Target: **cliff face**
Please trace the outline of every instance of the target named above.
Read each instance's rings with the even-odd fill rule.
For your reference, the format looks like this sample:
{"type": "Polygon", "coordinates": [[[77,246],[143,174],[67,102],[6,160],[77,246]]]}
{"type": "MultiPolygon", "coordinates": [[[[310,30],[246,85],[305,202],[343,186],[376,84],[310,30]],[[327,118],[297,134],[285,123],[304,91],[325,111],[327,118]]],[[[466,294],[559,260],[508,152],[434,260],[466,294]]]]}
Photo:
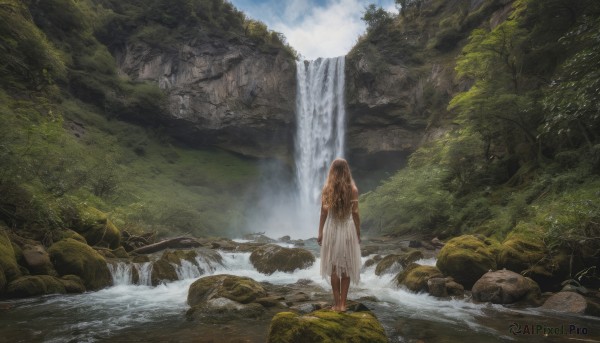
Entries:
{"type": "Polygon", "coordinates": [[[468,85],[457,82],[454,75],[455,59],[471,31],[477,27],[493,26],[505,19],[510,12],[512,0],[481,1],[459,0],[446,1],[438,0],[424,0],[420,8],[407,8],[406,12],[386,25],[370,28],[348,55],[346,63],[346,77],[348,125],[347,148],[349,156],[357,168],[357,175],[370,174],[374,170],[393,171],[404,165],[407,157],[425,142],[442,134],[451,123],[446,107],[449,101],[456,92],[466,89],[468,85]]]}
{"type": "Polygon", "coordinates": [[[203,40],[197,39],[179,43],[167,51],[153,47],[142,42],[129,43],[122,49],[114,52],[120,73],[134,80],[157,82],[168,95],[168,115],[164,120],[174,136],[194,145],[212,145],[247,156],[258,157],[286,157],[292,152],[295,102],[295,63],[291,56],[281,49],[258,49],[249,42],[238,39],[212,38],[203,40]]]}
{"type": "MultiPolygon", "coordinates": [[[[431,125],[431,107],[425,108],[427,102],[432,100],[437,101],[448,97],[455,92],[458,85],[453,82],[453,65],[432,63],[426,65],[417,73],[409,67],[401,65],[389,65],[386,72],[381,75],[376,75],[376,65],[365,55],[359,53],[349,58],[347,87],[349,95],[347,108],[349,120],[347,142],[347,148],[350,156],[361,173],[369,174],[374,170],[384,169],[388,171],[395,170],[403,166],[409,154],[413,152],[430,137],[438,136],[445,129],[431,125]]],[[[445,107],[437,109],[445,115],[445,107]]]]}

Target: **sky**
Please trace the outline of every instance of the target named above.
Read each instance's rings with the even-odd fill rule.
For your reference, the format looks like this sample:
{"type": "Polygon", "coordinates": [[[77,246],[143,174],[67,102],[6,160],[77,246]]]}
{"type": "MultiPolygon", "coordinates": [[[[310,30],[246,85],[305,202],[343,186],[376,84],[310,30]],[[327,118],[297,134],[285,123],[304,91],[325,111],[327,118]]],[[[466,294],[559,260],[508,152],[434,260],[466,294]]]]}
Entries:
{"type": "Polygon", "coordinates": [[[334,57],[347,54],[357,41],[358,37],[365,32],[366,27],[361,18],[366,6],[373,3],[393,13],[398,13],[393,0],[229,0],[236,8],[242,11],[250,18],[262,21],[272,30],[283,33],[290,45],[300,53],[302,58],[312,60],[322,57],[334,57]]]}

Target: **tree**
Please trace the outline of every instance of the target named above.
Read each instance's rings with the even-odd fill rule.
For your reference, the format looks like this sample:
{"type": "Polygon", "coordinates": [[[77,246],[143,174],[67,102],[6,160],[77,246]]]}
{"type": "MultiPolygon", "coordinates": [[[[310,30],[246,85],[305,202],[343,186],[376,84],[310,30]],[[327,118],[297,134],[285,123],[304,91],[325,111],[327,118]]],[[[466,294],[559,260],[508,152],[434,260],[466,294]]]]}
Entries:
{"type": "Polygon", "coordinates": [[[532,148],[536,142],[536,130],[539,123],[536,96],[524,85],[527,78],[523,75],[524,45],[528,32],[520,27],[516,20],[508,20],[489,32],[483,29],[474,30],[457,63],[456,69],[458,76],[475,81],[473,85],[468,91],[459,94],[452,99],[448,108],[458,110],[460,120],[480,134],[484,138],[486,159],[490,157],[493,150],[511,155],[515,153],[519,145],[524,143],[532,148]]]}
{"type": "Polygon", "coordinates": [[[585,18],[582,23],[560,39],[565,47],[582,46],[579,51],[565,61],[560,68],[557,77],[552,81],[544,99],[544,106],[547,111],[544,119],[543,132],[546,136],[566,139],[569,144],[575,147],[583,140],[590,148],[595,140],[600,129],[600,18],[585,18]]]}
{"type": "Polygon", "coordinates": [[[421,0],[395,0],[396,5],[399,7],[401,16],[405,16],[406,15],[406,11],[411,7],[416,7],[414,8],[420,9],[423,1],[421,0]]]}
{"type": "Polygon", "coordinates": [[[369,6],[365,7],[365,11],[361,18],[367,25],[367,30],[370,31],[378,30],[380,28],[390,23],[392,19],[390,13],[386,11],[382,8],[378,7],[374,4],[370,4],[369,6]]]}

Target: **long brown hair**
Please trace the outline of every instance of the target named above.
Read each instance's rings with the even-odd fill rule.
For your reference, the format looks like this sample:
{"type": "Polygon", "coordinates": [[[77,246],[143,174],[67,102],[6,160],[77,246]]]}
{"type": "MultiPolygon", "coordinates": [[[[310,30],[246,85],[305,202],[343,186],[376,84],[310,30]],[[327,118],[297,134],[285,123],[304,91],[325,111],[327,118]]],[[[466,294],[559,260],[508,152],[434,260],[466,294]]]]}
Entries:
{"type": "Polygon", "coordinates": [[[322,191],[322,203],[333,215],[336,219],[344,219],[351,213],[352,207],[352,192],[354,187],[354,181],[351,174],[350,168],[346,160],[338,158],[333,161],[330,167],[327,179],[322,191]]]}

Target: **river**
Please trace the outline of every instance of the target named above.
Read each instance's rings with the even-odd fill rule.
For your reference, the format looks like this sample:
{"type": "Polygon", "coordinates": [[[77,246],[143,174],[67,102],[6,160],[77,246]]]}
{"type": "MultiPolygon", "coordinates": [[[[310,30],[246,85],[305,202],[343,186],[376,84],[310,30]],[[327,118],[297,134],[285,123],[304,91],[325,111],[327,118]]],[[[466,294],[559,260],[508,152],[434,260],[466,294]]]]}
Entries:
{"type": "MultiPolygon", "coordinates": [[[[189,307],[186,302],[189,285],[203,272],[196,268],[182,268],[179,272],[181,280],[158,286],[134,285],[123,270],[113,270],[115,286],[98,291],[75,295],[57,295],[7,301],[11,309],[0,310],[0,341],[13,342],[265,342],[270,318],[217,325],[204,324],[186,320],[185,313],[189,307]]],[[[497,342],[501,341],[524,342],[600,342],[600,318],[585,316],[573,316],[522,308],[488,304],[475,304],[467,300],[442,300],[423,294],[415,294],[392,286],[392,273],[380,277],[375,275],[373,266],[362,271],[360,284],[350,288],[349,299],[358,300],[371,309],[382,323],[391,342],[497,342]],[[510,328],[521,328],[520,333],[514,335],[510,328]]],[[[298,287],[311,281],[305,290],[311,299],[330,301],[328,283],[319,276],[319,258],[311,268],[288,273],[261,274],[254,269],[249,260],[250,253],[222,252],[223,264],[209,265],[206,261],[204,275],[217,274],[230,274],[250,277],[260,282],[298,287]]],[[[434,259],[417,261],[421,264],[436,264],[434,259]]],[[[309,250],[316,251],[316,246],[309,246],[309,250]]]]}

